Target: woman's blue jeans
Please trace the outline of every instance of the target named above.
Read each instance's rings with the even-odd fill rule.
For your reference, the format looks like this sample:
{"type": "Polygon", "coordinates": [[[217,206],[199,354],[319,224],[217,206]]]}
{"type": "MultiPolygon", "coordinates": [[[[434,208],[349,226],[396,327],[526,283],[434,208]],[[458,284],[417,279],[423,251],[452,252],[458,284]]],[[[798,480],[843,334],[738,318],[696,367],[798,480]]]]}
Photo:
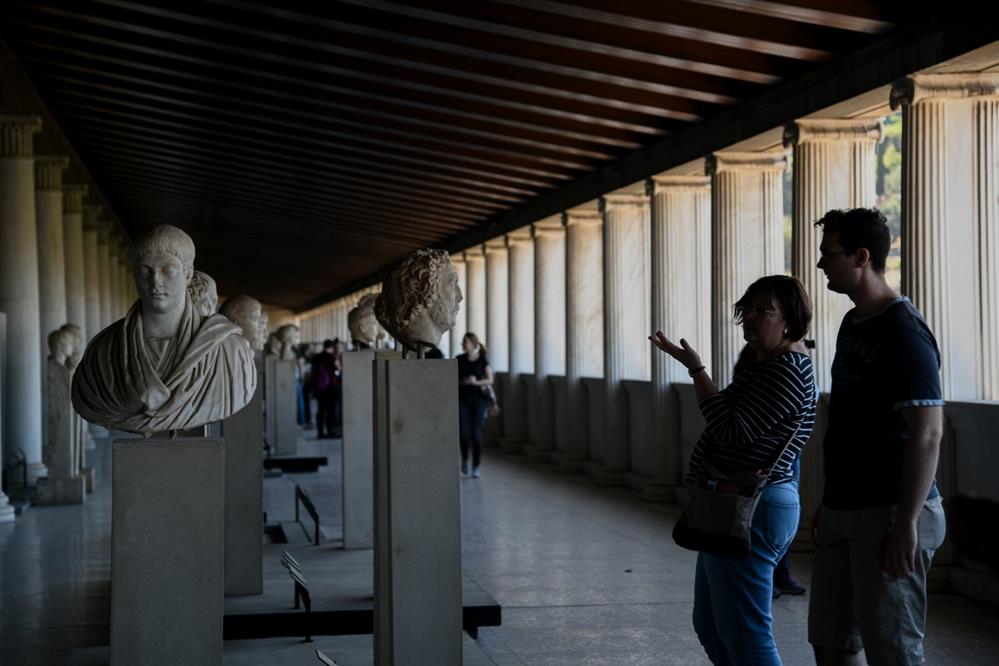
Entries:
{"type": "Polygon", "coordinates": [[[695,630],[711,662],[717,666],[772,666],[781,664],[773,637],[771,606],[774,568],[789,546],[797,529],[800,511],[797,481],[764,487],[754,515],[751,532],[751,554],[744,559],[700,553],[697,560],[693,620],[695,630]]]}

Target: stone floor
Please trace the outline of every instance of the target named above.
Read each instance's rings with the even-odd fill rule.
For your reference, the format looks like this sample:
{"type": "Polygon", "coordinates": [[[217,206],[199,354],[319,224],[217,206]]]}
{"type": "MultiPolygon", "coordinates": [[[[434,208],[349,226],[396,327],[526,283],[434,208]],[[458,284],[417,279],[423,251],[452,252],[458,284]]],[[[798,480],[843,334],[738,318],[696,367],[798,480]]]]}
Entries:
{"type": "MultiPolygon", "coordinates": [[[[462,478],[463,571],[503,605],[503,626],[481,629],[479,647],[498,665],[554,665],[707,664],[690,624],[694,555],[676,547],[669,536],[677,507],[644,504],[628,490],[597,488],[581,477],[557,475],[545,467],[488,451],[481,480],[462,478]]],[[[72,648],[108,644],[110,526],[109,443],[102,440],[98,454],[99,489],[84,506],[31,508],[14,523],[0,525],[0,662],[5,666],[62,664],[72,648]]],[[[951,595],[932,594],[926,647],[928,663],[953,665],[994,663],[999,650],[999,610],[951,595]]],[[[315,474],[294,475],[319,506],[325,539],[336,540],[339,529],[337,485],[339,441],[302,441],[301,452],[322,451],[332,464],[315,474]]],[[[805,636],[807,597],[784,597],[774,602],[777,639],[785,665],[813,664],[805,636]]],[[[288,477],[266,480],[270,521],[286,520],[294,513],[288,477]]],[[[808,580],[809,556],[794,555],[794,574],[808,580]]],[[[227,664],[246,663],[237,656],[246,646],[227,645],[227,664]]]]}

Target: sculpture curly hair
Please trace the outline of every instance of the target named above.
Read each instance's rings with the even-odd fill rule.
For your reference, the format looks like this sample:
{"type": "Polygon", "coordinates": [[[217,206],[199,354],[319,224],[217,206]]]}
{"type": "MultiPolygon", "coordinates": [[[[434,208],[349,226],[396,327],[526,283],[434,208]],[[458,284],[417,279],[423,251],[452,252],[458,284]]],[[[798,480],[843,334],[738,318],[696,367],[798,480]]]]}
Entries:
{"type": "Polygon", "coordinates": [[[401,340],[406,327],[424,310],[432,304],[440,288],[446,269],[450,263],[449,253],[439,249],[421,249],[413,252],[405,257],[385,281],[375,304],[375,315],[379,322],[394,338],[401,340]]]}

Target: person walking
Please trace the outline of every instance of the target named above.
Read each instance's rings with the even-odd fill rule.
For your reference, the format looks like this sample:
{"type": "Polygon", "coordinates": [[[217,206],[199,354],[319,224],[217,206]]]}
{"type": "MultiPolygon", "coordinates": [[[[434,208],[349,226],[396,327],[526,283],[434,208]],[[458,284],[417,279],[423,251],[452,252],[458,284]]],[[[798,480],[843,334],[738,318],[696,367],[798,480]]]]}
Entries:
{"type": "Polygon", "coordinates": [[[816,544],[807,634],[819,666],[844,666],[867,663],[871,666],[910,666],[924,663],[923,641],[927,601],[926,577],[934,554],[943,542],[947,526],[935,478],[943,429],[943,400],[940,378],[940,354],[936,340],[920,312],[886,283],[885,271],[891,236],[884,216],[876,209],[829,210],[815,225],[823,230],[817,267],[825,273],[829,290],[848,295],[855,307],[846,314],[839,329],[833,363],[827,431],[824,440],[825,483],[822,502],[813,521],[816,544]]]}
{"type": "Polygon", "coordinates": [[[334,436],[335,419],[336,379],[335,341],[327,339],[323,344],[323,350],[312,358],[310,378],[310,390],[317,398],[316,423],[316,439],[328,439],[334,436]]]}
{"type": "Polygon", "coordinates": [[[457,356],[459,379],[459,425],[461,456],[461,470],[464,475],[469,474],[469,449],[471,449],[472,461],[471,477],[480,478],[483,426],[487,408],[490,404],[489,391],[493,383],[493,372],[486,355],[486,348],[474,333],[468,332],[463,336],[462,343],[463,353],[457,356]]]}
{"type": "Polygon", "coordinates": [[[708,374],[696,350],[683,338],[678,346],[659,331],[649,338],[657,347],[684,365],[692,378],[706,426],[691,455],[686,482],[691,485],[708,465],[725,473],[771,469],[756,506],[751,525],[751,553],[744,559],[704,552],[698,554],[695,575],[693,625],[710,662],[717,665],[777,666],[781,664],[773,636],[771,607],[774,569],[797,531],[799,515],[798,485],[791,470],[814,426],[816,398],[812,363],[802,342],[811,320],[811,304],[802,286],[794,277],[767,276],[754,282],[734,305],[735,321],[742,326],[744,339],[756,353],[756,361],[733,377],[731,385],[720,391],[708,374]]]}

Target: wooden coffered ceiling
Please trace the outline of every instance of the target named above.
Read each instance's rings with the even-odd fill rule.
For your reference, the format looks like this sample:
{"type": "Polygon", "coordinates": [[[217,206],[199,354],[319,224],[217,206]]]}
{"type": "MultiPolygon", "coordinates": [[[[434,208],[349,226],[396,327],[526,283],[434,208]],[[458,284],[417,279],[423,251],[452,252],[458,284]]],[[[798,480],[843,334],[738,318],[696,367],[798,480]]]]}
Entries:
{"type": "Polygon", "coordinates": [[[623,0],[342,0],[329,2],[232,0],[176,1],[125,0],[5,1],[0,33],[130,234],[157,223],[173,223],[192,233],[198,248],[198,267],[214,276],[225,293],[248,293],[267,302],[299,310],[368,280],[407,251],[429,244],[459,249],[536,211],[548,214],[593,192],[584,183],[612,186],[615,167],[750,106],[756,100],[926,18],[904,4],[861,0],[773,2],[765,0],[623,0]]]}

